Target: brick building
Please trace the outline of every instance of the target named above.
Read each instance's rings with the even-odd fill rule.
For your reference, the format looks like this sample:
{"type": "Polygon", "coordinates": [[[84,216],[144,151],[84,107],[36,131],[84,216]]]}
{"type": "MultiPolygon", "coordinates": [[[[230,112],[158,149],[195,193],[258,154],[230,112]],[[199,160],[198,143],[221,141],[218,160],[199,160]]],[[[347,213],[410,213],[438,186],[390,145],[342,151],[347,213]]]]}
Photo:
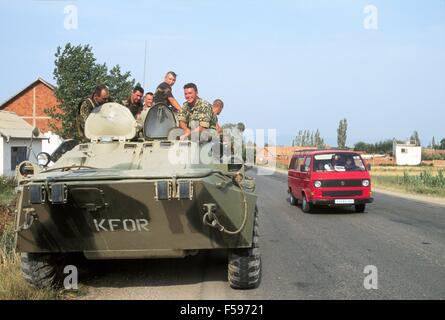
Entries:
{"type": "Polygon", "coordinates": [[[59,105],[54,92],[55,87],[41,78],[39,78],[0,105],[0,110],[13,112],[30,124],[32,127],[38,127],[42,133],[46,133],[51,130],[50,126],[50,122],[55,123],[44,111],[45,108],[59,105]]]}

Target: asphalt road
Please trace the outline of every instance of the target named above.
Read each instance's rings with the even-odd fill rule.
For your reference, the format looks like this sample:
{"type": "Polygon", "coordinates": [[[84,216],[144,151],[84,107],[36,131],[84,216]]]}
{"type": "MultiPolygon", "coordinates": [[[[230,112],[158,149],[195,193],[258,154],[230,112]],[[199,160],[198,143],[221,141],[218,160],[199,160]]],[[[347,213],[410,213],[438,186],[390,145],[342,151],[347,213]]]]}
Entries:
{"type": "Polygon", "coordinates": [[[287,176],[279,173],[267,176],[258,176],[255,171],[251,172],[257,179],[258,204],[260,215],[260,243],[262,255],[263,273],[262,283],[258,289],[243,291],[231,290],[227,283],[227,264],[224,256],[212,253],[206,253],[184,259],[162,260],[98,261],[88,263],[88,272],[79,279],[88,289],[89,293],[84,299],[445,299],[445,206],[391,196],[374,192],[375,202],[367,206],[366,213],[356,213],[351,209],[318,209],[312,214],[304,214],[299,207],[291,206],[286,198],[287,176]],[[363,273],[367,265],[375,266],[377,271],[377,289],[365,289],[364,282],[368,283],[369,273],[363,273]]]}

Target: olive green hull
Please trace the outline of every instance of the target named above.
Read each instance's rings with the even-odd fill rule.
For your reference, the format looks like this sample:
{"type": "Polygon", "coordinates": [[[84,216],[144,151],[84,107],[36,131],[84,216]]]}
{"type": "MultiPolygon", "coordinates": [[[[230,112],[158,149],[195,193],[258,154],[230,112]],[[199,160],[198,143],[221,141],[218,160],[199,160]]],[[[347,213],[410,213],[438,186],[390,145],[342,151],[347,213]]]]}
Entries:
{"type": "Polygon", "coordinates": [[[25,212],[31,212],[36,218],[28,229],[17,232],[17,248],[19,252],[83,252],[87,258],[94,259],[170,257],[179,257],[194,253],[198,250],[209,249],[251,247],[256,196],[253,192],[244,192],[247,203],[247,222],[241,232],[231,236],[203,223],[203,217],[205,213],[204,204],[216,204],[216,217],[227,230],[236,230],[242,224],[244,215],[243,192],[223,175],[213,173],[201,178],[191,178],[191,199],[179,199],[172,190],[171,199],[157,200],[157,181],[168,181],[174,190],[176,179],[124,178],[115,179],[104,176],[80,177],[35,181],[24,186],[19,198],[17,226],[22,226],[25,221],[25,212]],[[67,194],[66,203],[55,204],[50,201],[49,196],[53,182],[63,184],[67,194]],[[46,197],[42,203],[31,203],[31,185],[41,185],[46,197]]]}

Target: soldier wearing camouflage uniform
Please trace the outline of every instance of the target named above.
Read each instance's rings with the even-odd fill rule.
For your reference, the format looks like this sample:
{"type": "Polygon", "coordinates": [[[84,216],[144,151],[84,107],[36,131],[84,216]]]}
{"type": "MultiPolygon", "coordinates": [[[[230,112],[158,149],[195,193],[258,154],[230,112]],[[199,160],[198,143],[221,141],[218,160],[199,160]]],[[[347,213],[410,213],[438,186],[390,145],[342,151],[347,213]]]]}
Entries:
{"type": "Polygon", "coordinates": [[[186,101],[183,105],[181,112],[180,111],[178,115],[179,127],[184,130],[184,134],[181,137],[182,140],[186,138],[191,135],[192,130],[200,133],[205,130],[210,128],[211,122],[213,116],[212,105],[208,102],[198,97],[198,90],[196,85],[192,83],[189,83],[184,86],[184,93],[186,101]]]}
{"type": "Polygon", "coordinates": [[[109,98],[109,92],[108,88],[104,85],[100,85],[96,87],[94,92],[91,97],[84,99],[79,105],[77,120],[77,126],[79,137],[83,140],[85,140],[84,129],[86,120],[89,115],[93,109],[107,102],[109,98]]]}
{"type": "Polygon", "coordinates": [[[213,113],[212,118],[210,122],[210,129],[214,129],[219,135],[222,131],[222,129],[220,126],[218,122],[218,115],[221,113],[224,106],[224,104],[222,100],[220,99],[215,99],[212,105],[212,111],[213,113]]]}
{"type": "Polygon", "coordinates": [[[131,95],[126,99],[122,101],[122,105],[126,106],[131,112],[136,119],[137,114],[138,114],[142,111],[143,107],[142,102],[142,97],[144,93],[144,89],[140,86],[136,86],[133,90],[131,95]]]}
{"type": "Polygon", "coordinates": [[[172,86],[175,84],[177,76],[175,72],[171,71],[168,71],[165,76],[163,82],[157,87],[153,98],[154,104],[162,103],[170,107],[175,113],[181,111],[181,108],[179,104],[172,94],[172,86]]]}

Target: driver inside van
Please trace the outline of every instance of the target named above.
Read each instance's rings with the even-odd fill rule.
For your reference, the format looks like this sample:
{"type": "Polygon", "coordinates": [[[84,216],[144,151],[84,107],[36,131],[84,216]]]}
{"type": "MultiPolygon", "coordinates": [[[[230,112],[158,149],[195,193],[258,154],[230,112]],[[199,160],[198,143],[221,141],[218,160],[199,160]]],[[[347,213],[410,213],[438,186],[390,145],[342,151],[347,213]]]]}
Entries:
{"type": "Polygon", "coordinates": [[[357,169],[358,168],[355,164],[352,158],[350,157],[349,156],[346,160],[345,167],[346,170],[352,170],[352,171],[357,169]]]}

